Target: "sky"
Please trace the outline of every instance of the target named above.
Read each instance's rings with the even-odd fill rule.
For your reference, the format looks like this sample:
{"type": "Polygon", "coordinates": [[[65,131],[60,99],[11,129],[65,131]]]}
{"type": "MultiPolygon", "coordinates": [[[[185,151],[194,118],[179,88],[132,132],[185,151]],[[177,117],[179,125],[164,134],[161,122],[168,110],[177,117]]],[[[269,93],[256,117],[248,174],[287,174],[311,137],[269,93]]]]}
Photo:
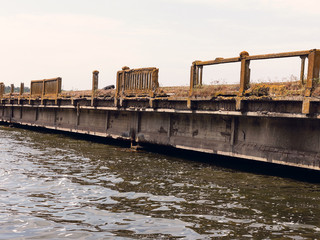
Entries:
{"type": "MultiPolygon", "coordinates": [[[[159,68],[159,86],[189,86],[190,65],[196,60],[210,60],[220,57],[236,57],[244,50],[253,55],[320,48],[320,1],[316,0],[157,0],[10,0],[0,0],[0,71],[0,82],[17,86],[23,81],[26,86],[30,86],[30,81],[56,77],[62,77],[62,86],[64,90],[74,90],[91,89],[92,70],[99,70],[99,88],[116,83],[116,74],[124,65],[131,68],[152,67],[159,68]]],[[[300,58],[256,61],[251,62],[251,78],[253,82],[289,79],[291,75],[299,76],[300,66],[300,58]]],[[[204,72],[204,84],[231,83],[239,83],[240,63],[206,66],[204,72]]]]}

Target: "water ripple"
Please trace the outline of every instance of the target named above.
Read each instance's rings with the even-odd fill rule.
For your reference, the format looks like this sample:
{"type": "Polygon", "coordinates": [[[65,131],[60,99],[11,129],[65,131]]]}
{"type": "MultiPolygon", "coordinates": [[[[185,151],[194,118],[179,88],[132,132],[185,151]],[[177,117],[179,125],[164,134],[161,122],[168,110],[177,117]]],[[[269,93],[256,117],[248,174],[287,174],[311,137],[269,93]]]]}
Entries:
{"type": "Polygon", "coordinates": [[[262,239],[278,238],[297,239],[315,239],[320,233],[320,185],[305,183],[269,176],[264,176],[234,171],[199,163],[189,162],[176,158],[144,152],[135,152],[122,148],[69,138],[62,135],[39,133],[22,130],[0,127],[0,239],[126,239],[136,238],[159,239],[195,239],[228,238],[239,239],[247,238],[262,239]]]}

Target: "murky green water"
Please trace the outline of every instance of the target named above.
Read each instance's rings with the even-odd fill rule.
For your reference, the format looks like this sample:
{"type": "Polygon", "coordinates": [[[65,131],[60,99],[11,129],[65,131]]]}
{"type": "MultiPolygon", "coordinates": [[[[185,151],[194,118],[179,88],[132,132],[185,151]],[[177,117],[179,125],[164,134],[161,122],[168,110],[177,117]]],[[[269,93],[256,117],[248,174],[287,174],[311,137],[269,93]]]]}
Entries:
{"type": "Polygon", "coordinates": [[[157,239],[209,239],[213,238],[234,239],[320,239],[320,184],[313,184],[277,177],[258,175],[227,169],[147,152],[133,152],[129,149],[74,139],[61,135],[39,133],[25,130],[8,128],[1,126],[0,134],[0,239],[129,239],[134,238],[157,239]]]}

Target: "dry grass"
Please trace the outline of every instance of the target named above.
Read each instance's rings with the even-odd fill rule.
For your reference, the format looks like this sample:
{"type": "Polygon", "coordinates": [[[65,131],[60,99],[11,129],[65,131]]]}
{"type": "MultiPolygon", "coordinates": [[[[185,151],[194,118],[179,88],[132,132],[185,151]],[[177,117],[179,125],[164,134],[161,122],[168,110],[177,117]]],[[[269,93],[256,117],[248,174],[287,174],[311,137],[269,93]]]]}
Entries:
{"type": "Polygon", "coordinates": [[[236,96],[239,90],[239,85],[235,84],[220,84],[218,85],[205,85],[194,88],[193,92],[193,96],[199,98],[205,97],[209,97],[228,96],[236,96]]]}
{"type": "Polygon", "coordinates": [[[305,88],[299,81],[294,81],[296,82],[289,82],[269,83],[261,83],[251,84],[249,89],[245,91],[245,96],[269,96],[273,97],[288,96],[301,96],[304,94],[305,88]]]}
{"type": "Polygon", "coordinates": [[[188,96],[190,87],[188,86],[175,86],[173,87],[160,87],[160,90],[163,95],[177,97],[186,97],[188,96]]]}
{"type": "MultiPolygon", "coordinates": [[[[80,90],[76,91],[63,91],[61,92],[61,96],[67,98],[78,98],[87,97],[91,97],[92,93],[92,90],[80,90]]],[[[99,97],[113,97],[115,94],[115,90],[113,89],[106,90],[100,89],[99,88],[96,92],[96,96],[99,97]]]]}
{"type": "MultiPolygon", "coordinates": [[[[296,96],[303,95],[305,89],[298,80],[293,82],[264,83],[255,83],[251,84],[249,89],[245,91],[245,96],[258,96],[256,97],[265,96],[275,97],[286,96],[296,96]]],[[[239,88],[239,84],[220,84],[216,85],[205,85],[199,86],[194,88],[192,96],[196,98],[209,98],[221,96],[234,96],[238,95],[239,88]]],[[[183,87],[161,87],[162,91],[169,96],[176,97],[188,97],[189,89],[188,85],[183,87]]],[[[320,84],[317,90],[318,95],[320,95],[320,84]]]]}
{"type": "MultiPolygon", "coordinates": [[[[250,84],[250,88],[246,90],[244,95],[247,97],[261,97],[265,96],[270,97],[285,97],[304,96],[305,90],[305,85],[302,85],[300,81],[289,81],[285,82],[278,82],[274,83],[270,82],[258,83],[254,83],[250,84]]],[[[194,88],[192,96],[195,98],[203,99],[214,98],[220,96],[237,96],[239,91],[239,84],[218,84],[214,85],[205,85],[199,86],[194,88]]],[[[189,96],[189,86],[175,86],[173,87],[161,87],[157,89],[156,94],[157,97],[162,97],[185,98],[189,96]]],[[[91,97],[92,91],[90,90],[83,90],[81,91],[61,91],[63,92],[59,95],[64,98],[85,98],[91,97]]],[[[115,89],[104,90],[100,89],[96,93],[96,97],[100,98],[115,97],[115,89]]],[[[312,93],[312,97],[320,97],[320,81],[315,79],[314,84],[314,89],[312,93]]],[[[20,94],[14,92],[12,97],[17,98],[20,94]]],[[[29,93],[24,93],[22,97],[27,98],[29,97],[29,93]]],[[[2,97],[6,98],[11,95],[7,93],[2,97]]]]}

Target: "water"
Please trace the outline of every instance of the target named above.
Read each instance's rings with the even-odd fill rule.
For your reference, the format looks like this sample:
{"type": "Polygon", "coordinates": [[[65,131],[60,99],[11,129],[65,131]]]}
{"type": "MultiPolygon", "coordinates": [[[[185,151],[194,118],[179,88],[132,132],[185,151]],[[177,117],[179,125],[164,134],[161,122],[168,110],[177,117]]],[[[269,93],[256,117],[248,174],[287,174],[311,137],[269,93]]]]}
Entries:
{"type": "Polygon", "coordinates": [[[25,130],[1,127],[0,134],[0,239],[139,239],[210,239],[214,238],[233,239],[320,239],[320,185],[277,177],[247,173],[215,166],[147,152],[134,152],[124,148],[70,138],[63,135],[39,133],[25,130]]]}

